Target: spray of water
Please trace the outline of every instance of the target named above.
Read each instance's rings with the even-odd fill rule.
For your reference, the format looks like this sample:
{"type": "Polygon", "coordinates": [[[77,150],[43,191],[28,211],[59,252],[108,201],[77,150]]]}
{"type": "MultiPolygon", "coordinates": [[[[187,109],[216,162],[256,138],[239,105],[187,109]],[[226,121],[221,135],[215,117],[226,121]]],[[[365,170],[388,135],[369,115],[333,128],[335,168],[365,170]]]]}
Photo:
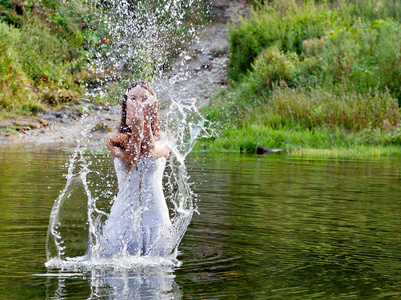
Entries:
{"type": "Polygon", "coordinates": [[[88,4],[108,40],[98,52],[92,52],[91,63],[93,71],[100,72],[104,75],[99,90],[109,82],[116,81],[125,85],[134,77],[139,76],[153,82],[156,92],[163,91],[163,95],[159,95],[159,100],[165,108],[160,114],[160,122],[163,138],[171,150],[165,172],[164,191],[171,213],[172,226],[170,255],[163,257],[146,257],[126,255],[105,258],[100,255],[101,251],[99,240],[103,226],[117,191],[115,174],[109,157],[92,149],[88,145],[90,130],[88,119],[92,115],[83,115],[81,120],[83,128],[82,137],[70,158],[66,178],[66,186],[55,201],[51,214],[47,237],[47,268],[93,270],[107,266],[118,269],[142,265],[166,265],[177,264],[178,247],[196,209],[195,196],[191,190],[185,164],[185,159],[199,137],[210,136],[210,126],[197,110],[194,99],[182,99],[179,92],[167,92],[178,90],[171,88],[183,80],[183,76],[176,76],[179,80],[162,81],[164,66],[167,65],[173,52],[178,53],[182,50],[183,40],[196,37],[196,28],[185,23],[189,14],[199,1],[193,0],[180,1],[174,0],[140,1],[110,1],[90,1],[88,4]],[[124,77],[123,74],[132,74],[131,78],[124,77]]]}
{"type": "Polygon", "coordinates": [[[121,95],[122,89],[135,79],[142,79],[152,82],[163,77],[173,58],[178,56],[185,48],[189,41],[194,41],[197,37],[197,23],[204,18],[204,2],[200,0],[110,0],[106,1],[98,0],[88,0],[87,5],[91,11],[89,23],[93,32],[93,39],[99,41],[96,46],[87,53],[90,64],[90,70],[94,73],[99,75],[96,80],[87,87],[95,93],[89,96],[107,97],[111,91],[113,95],[121,95]]]}

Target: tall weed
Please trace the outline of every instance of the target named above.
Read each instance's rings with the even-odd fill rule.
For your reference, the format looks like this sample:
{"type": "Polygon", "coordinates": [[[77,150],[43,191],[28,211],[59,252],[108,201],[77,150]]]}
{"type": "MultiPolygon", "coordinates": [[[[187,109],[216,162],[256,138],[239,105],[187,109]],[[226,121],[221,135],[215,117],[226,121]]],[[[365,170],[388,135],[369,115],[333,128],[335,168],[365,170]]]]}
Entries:
{"type": "Polygon", "coordinates": [[[341,128],[342,130],[355,132],[374,129],[384,131],[397,130],[400,124],[400,115],[397,101],[387,92],[382,93],[378,91],[375,95],[346,92],[339,95],[322,88],[306,89],[301,88],[293,89],[279,87],[275,89],[269,102],[265,105],[260,107],[256,114],[259,120],[267,119],[272,115],[277,115],[283,118],[287,118],[293,123],[299,124],[307,128],[322,127],[341,128]]]}
{"type": "Polygon", "coordinates": [[[0,56],[2,62],[0,74],[2,103],[3,109],[18,114],[29,114],[52,106],[56,106],[60,103],[79,99],[82,92],[79,73],[86,62],[83,55],[83,37],[81,33],[82,9],[80,0],[63,4],[59,1],[45,0],[47,1],[35,1],[23,2],[26,13],[20,17],[17,28],[13,26],[15,23],[8,17],[13,10],[1,0],[0,5],[1,15],[5,22],[0,23],[0,41],[2,49],[0,56]]]}
{"type": "Polygon", "coordinates": [[[348,16],[351,23],[353,19],[360,18],[367,21],[372,21],[376,19],[383,19],[392,18],[390,19],[401,21],[401,3],[396,0],[383,0],[379,1],[375,0],[332,0],[330,2],[332,8],[343,12],[343,15],[348,16]]]}

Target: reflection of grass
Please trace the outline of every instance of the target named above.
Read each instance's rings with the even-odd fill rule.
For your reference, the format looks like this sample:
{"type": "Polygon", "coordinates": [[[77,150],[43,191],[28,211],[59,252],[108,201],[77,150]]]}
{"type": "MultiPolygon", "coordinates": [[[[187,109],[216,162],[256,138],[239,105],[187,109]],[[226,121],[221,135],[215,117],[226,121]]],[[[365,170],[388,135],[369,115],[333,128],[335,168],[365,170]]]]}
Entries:
{"type": "Polygon", "coordinates": [[[301,149],[289,152],[291,156],[308,157],[317,157],[340,158],[374,158],[378,157],[389,156],[400,155],[400,147],[392,145],[390,146],[360,146],[353,148],[337,148],[333,150],[315,149],[301,149]]]}

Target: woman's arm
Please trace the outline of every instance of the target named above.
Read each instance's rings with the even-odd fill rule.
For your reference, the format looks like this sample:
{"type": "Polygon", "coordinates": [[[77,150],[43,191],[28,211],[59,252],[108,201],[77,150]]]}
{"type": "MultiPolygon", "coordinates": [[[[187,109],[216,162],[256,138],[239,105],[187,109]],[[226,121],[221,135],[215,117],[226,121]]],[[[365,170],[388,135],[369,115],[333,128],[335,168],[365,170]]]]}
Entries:
{"type": "Polygon", "coordinates": [[[119,148],[125,149],[129,140],[129,135],[125,133],[111,133],[107,135],[105,141],[108,148],[112,146],[117,147],[121,147],[119,148]]]}
{"type": "Polygon", "coordinates": [[[105,141],[106,145],[110,152],[113,159],[117,157],[118,158],[125,163],[135,165],[139,159],[141,140],[140,134],[131,134],[111,133],[106,136],[105,141]],[[124,149],[121,147],[123,145],[124,149]]]}
{"type": "Polygon", "coordinates": [[[143,133],[143,137],[141,145],[141,156],[153,158],[168,157],[170,149],[163,141],[156,141],[151,125],[153,118],[157,113],[157,100],[151,100],[144,104],[144,119],[145,121],[143,133]]]}

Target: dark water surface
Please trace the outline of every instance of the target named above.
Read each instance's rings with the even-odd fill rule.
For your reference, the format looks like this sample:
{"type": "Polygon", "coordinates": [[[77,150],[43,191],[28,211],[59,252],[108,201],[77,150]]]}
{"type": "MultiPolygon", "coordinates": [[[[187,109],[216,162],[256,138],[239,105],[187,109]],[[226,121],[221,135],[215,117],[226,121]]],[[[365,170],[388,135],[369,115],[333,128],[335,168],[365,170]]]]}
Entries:
{"type": "MultiPolygon", "coordinates": [[[[180,267],[140,267],[131,270],[113,271],[100,269],[87,273],[81,271],[64,273],[46,269],[45,239],[51,206],[65,185],[66,164],[70,154],[59,150],[21,147],[23,148],[0,148],[0,299],[7,299],[262,299],[345,299],[352,298],[375,299],[401,299],[401,158],[373,160],[346,160],[296,159],[284,155],[266,156],[231,154],[192,154],[186,163],[198,198],[199,215],[195,214],[181,245],[180,267]]],[[[112,172],[111,161],[102,156],[106,166],[102,172],[112,172]]]]}

